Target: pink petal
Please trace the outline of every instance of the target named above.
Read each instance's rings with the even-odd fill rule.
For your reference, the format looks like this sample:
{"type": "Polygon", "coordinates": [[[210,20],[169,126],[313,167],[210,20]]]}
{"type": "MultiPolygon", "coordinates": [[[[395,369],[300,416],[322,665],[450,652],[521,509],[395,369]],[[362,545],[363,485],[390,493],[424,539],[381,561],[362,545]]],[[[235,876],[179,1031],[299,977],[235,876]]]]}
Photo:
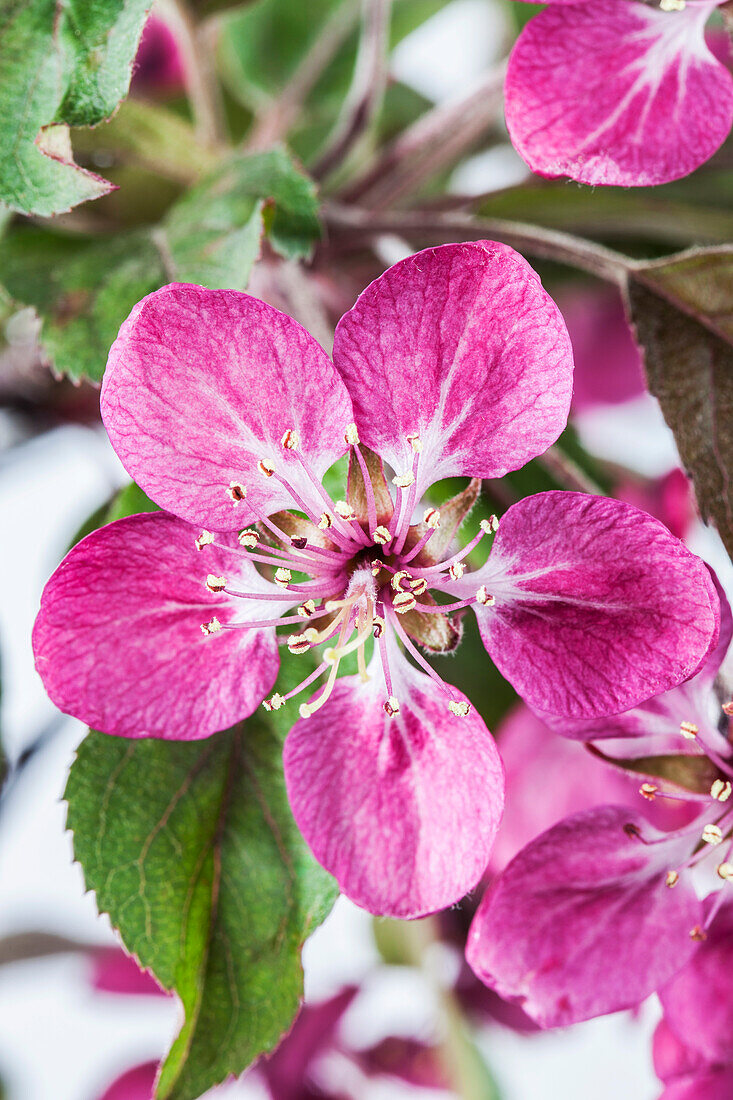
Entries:
{"type": "Polygon", "coordinates": [[[115,1080],[104,1093],[100,1100],[149,1100],[153,1097],[155,1080],[158,1067],[157,1063],[151,1062],[134,1067],[115,1080]]]}
{"type": "Polygon", "coordinates": [[[713,1069],[669,1084],[659,1100],[730,1100],[733,1095],[733,1068],[722,1068],[718,1070],[713,1069]]]}
{"type": "Polygon", "coordinates": [[[205,637],[200,626],[215,617],[221,622],[267,619],[280,614],[284,605],[263,600],[245,601],[206,590],[207,573],[231,579],[239,591],[281,592],[262,578],[243,554],[207,545],[201,553],[194,548],[195,529],[169,515],[153,513],[125,518],[91,533],[68,554],[45,587],[33,635],[36,667],[52,700],[60,709],[105,732],[130,737],[152,736],[186,741],[205,737],[251,714],[274,684],[279,664],[274,630],[227,630],[205,637]]]}
{"type": "Polygon", "coordinates": [[[686,1046],[699,1053],[708,1063],[733,1062],[733,998],[730,981],[730,976],[733,965],[733,902],[723,904],[707,931],[707,937],[684,968],[658,991],[667,1024],[686,1046]]]}
{"type": "Polygon", "coordinates": [[[95,990],[117,994],[167,996],[166,992],[160,987],[151,972],[141,968],[135,959],[120,948],[112,947],[110,948],[100,948],[92,952],[91,959],[93,965],[92,984],[95,990]]]}
{"type": "Polygon", "coordinates": [[[733,78],[711,53],[704,39],[705,24],[716,3],[688,4],[683,11],[665,12],[655,7],[624,0],[595,0],[591,3],[552,4],[527,23],[511,54],[505,88],[507,122],[512,143],[532,170],[548,177],[566,175],[582,183],[633,186],[660,184],[688,174],[713,155],[725,139],[733,122],[733,78]]]}
{"type": "Polygon", "coordinates": [[[575,363],[572,409],[578,412],[600,406],[620,404],[638,396],[646,390],[640,352],[632,337],[620,294],[614,287],[575,287],[558,298],[571,338],[575,363]]]}
{"type": "Polygon", "coordinates": [[[546,714],[585,718],[621,712],[682,682],[698,670],[718,636],[719,602],[705,565],[658,521],[630,505],[615,500],[570,492],[545,492],[521,500],[502,517],[489,560],[483,568],[443,587],[454,594],[474,594],[481,584],[496,598],[492,606],[475,605],[483,642],[500,671],[532,707],[546,714]]]}
{"type": "Polygon", "coordinates": [[[463,719],[449,713],[446,696],[430,678],[408,666],[403,657],[394,659],[391,667],[401,708],[398,715],[389,719],[383,708],[383,686],[376,676],[365,685],[357,676],[338,679],[327,703],[309,718],[298,720],[285,742],[284,761],[286,784],[295,820],[318,861],[335,876],[343,892],[372,913],[411,919],[452,905],[477,884],[486,866],[502,812],[504,782],[502,765],[493,739],[474,709],[463,719]]]}
{"type": "Polygon", "coordinates": [[[299,324],[274,308],[247,295],[229,290],[210,290],[187,284],[171,284],[143,299],[131,312],[110,352],[101,395],[102,416],[114,447],[129,473],[157,503],[179,517],[216,530],[230,530],[249,522],[251,514],[244,503],[234,507],[226,491],[232,481],[246,486],[251,500],[268,514],[293,505],[293,499],[274,477],[265,477],[257,468],[261,458],[272,462],[303,495],[313,491],[293,452],[284,450],[280,442],[287,429],[298,430],[301,451],[319,478],[346,449],[343,430],[354,419],[348,394],[325,352],[299,324]]]}
{"type": "Polygon", "coordinates": [[[467,947],[467,960],[479,977],[502,996],[519,1001],[527,1013],[543,1027],[564,1025],[636,1005],[688,961],[696,947],[689,933],[700,920],[701,906],[684,877],[673,890],[665,885],[665,874],[689,853],[690,837],[665,838],[625,807],[605,806],[573,815],[540,836],[520,853],[488,890],[473,921],[467,947]],[[658,843],[646,844],[625,830],[630,825],[658,843]]]}
{"type": "Polygon", "coordinates": [[[572,386],[572,351],[563,318],[526,261],[509,247],[486,241],[429,248],[400,262],[374,281],[338,323],[333,358],[350,391],[361,438],[400,474],[411,469],[414,456],[407,435],[419,430],[423,445],[418,476],[420,491],[436,479],[456,475],[499,477],[547,449],[566,425],[572,386]]]}
{"type": "Polygon", "coordinates": [[[663,1018],[655,1030],[652,1044],[654,1067],[655,1072],[660,1079],[665,1082],[684,1076],[706,1070],[707,1066],[705,1059],[698,1053],[692,1050],[680,1041],[663,1018]]]}

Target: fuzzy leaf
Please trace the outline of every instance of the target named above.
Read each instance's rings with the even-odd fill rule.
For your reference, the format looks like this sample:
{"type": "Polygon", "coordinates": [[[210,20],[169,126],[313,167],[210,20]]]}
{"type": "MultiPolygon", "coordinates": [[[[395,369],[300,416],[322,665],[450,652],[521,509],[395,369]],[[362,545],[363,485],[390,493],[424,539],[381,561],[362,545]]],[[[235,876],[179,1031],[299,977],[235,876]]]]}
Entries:
{"type": "Polygon", "coordinates": [[[94,125],[110,115],[128,90],[132,64],[151,0],[8,0],[0,16],[0,146],[6,151],[0,161],[0,199],[16,211],[46,216],[66,211],[80,202],[106,194],[113,185],[73,163],[68,125],[94,125]]]}
{"type": "Polygon", "coordinates": [[[233,729],[198,742],[129,741],[91,732],[79,749],[66,790],[76,858],[81,862],[88,887],[96,892],[99,909],[109,914],[125,945],[165,988],[178,992],[186,1017],[162,1068],[156,1094],[159,1100],[193,1100],[227,1077],[242,1073],[261,1053],[272,1049],[291,1024],[302,998],[301,946],[306,938],[326,916],[337,894],[334,882],[312,859],[293,821],[286,798],[281,761],[282,731],[258,714],[233,729]]]}
{"type": "Polygon", "coordinates": [[[733,554],[733,246],[715,249],[693,250],[657,262],[636,265],[629,275],[627,298],[630,318],[643,351],[649,388],[659,401],[666,420],[674,434],[685,469],[692,478],[703,518],[714,522],[729,552],[733,554]]]}

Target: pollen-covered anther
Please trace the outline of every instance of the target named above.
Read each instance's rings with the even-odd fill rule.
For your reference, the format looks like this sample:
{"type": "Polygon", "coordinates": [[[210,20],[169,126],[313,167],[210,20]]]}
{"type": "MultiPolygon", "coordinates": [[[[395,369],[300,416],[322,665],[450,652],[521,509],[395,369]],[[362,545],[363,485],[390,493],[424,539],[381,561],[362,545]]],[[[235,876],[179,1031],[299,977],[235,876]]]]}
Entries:
{"type": "Polygon", "coordinates": [[[488,519],[482,519],[479,525],[482,531],[487,534],[490,533],[497,533],[499,526],[499,520],[497,516],[492,514],[488,519]]]}
{"type": "Polygon", "coordinates": [[[195,546],[198,551],[201,551],[205,545],[211,545],[214,541],[214,534],[204,528],[201,533],[195,540],[195,546]]]}
{"type": "Polygon", "coordinates": [[[689,935],[692,940],[698,942],[704,942],[707,938],[707,933],[702,929],[700,925],[695,925],[690,931],[689,935]]]}
{"type": "Polygon", "coordinates": [[[376,640],[381,637],[385,628],[385,620],[379,616],[375,616],[373,622],[373,635],[376,640]]]}
{"type": "Polygon", "coordinates": [[[419,454],[422,450],[422,442],[419,434],[417,431],[408,433],[407,438],[413,452],[419,454]]]}
{"type": "Polygon", "coordinates": [[[320,516],[317,525],[320,530],[326,530],[332,527],[333,523],[332,517],[326,512],[323,512],[320,516]]]}
{"type": "Polygon", "coordinates": [[[395,611],[399,614],[405,614],[415,608],[416,604],[416,599],[412,592],[400,591],[393,598],[392,604],[395,611]]]}
{"type": "Polygon", "coordinates": [[[723,880],[728,882],[733,881],[733,864],[726,861],[717,866],[716,871],[717,875],[723,880]]]}
{"type": "Polygon", "coordinates": [[[349,446],[355,446],[359,444],[360,440],[357,425],[352,422],[346,428],[344,435],[345,442],[349,446]]]}
{"type": "Polygon", "coordinates": [[[287,450],[297,450],[300,446],[300,436],[296,429],[287,429],[282,437],[281,442],[282,447],[287,450]]]}
{"type": "Polygon", "coordinates": [[[277,692],[272,695],[272,697],[263,701],[263,706],[265,710],[269,712],[278,710],[284,706],[286,702],[285,698],[277,692]]]}
{"type": "Polygon", "coordinates": [[[201,631],[205,636],[209,636],[221,631],[222,625],[218,618],[214,617],[206,623],[201,624],[201,631]]]}
{"type": "Polygon", "coordinates": [[[275,583],[284,588],[287,588],[291,581],[292,577],[291,571],[287,568],[283,567],[278,567],[275,571],[274,577],[275,583]]]}
{"type": "Polygon", "coordinates": [[[303,618],[307,618],[313,615],[316,609],[316,603],[312,600],[308,600],[297,607],[297,614],[303,618]]]}
{"type": "Polygon", "coordinates": [[[723,839],[723,834],[721,829],[715,824],[706,824],[702,831],[701,838],[705,843],[714,846],[720,844],[723,839]]]}
{"type": "Polygon", "coordinates": [[[476,594],[476,599],[478,603],[487,606],[493,605],[495,602],[495,597],[489,593],[486,587],[482,585],[478,590],[476,594]]]}
{"type": "Polygon", "coordinates": [[[380,524],[372,533],[372,539],[375,544],[380,545],[385,545],[391,540],[391,535],[388,529],[384,526],[380,524]]]}
{"type": "Polygon", "coordinates": [[[429,529],[436,529],[440,527],[440,511],[435,508],[429,508],[424,512],[423,521],[429,529]]]}
{"type": "Polygon", "coordinates": [[[399,591],[406,587],[405,582],[408,582],[412,578],[409,572],[405,570],[398,570],[393,576],[391,582],[392,587],[395,591],[399,591]]]}
{"type": "Polygon", "coordinates": [[[667,872],[665,879],[665,885],[670,888],[672,888],[678,884],[679,880],[679,873],[675,870],[671,870],[667,872]]]}
{"type": "Polygon", "coordinates": [[[411,470],[401,475],[396,475],[392,480],[394,485],[403,489],[410,487],[415,481],[415,475],[411,470]]]}
{"type": "Polygon", "coordinates": [[[311,643],[305,633],[290,635],[287,640],[287,645],[288,649],[292,654],[297,655],[307,652],[311,648],[311,643]]]}
{"type": "Polygon", "coordinates": [[[417,596],[424,594],[428,587],[428,583],[424,576],[410,581],[410,590],[417,596]]]}
{"type": "Polygon", "coordinates": [[[452,580],[459,580],[465,572],[465,565],[461,562],[453,562],[449,568],[449,574],[452,580]]]}
{"type": "Polygon", "coordinates": [[[646,799],[649,801],[653,801],[659,788],[655,785],[647,782],[648,783],[643,783],[639,789],[639,793],[646,799]]]}
{"type": "Polygon", "coordinates": [[[680,732],[683,737],[693,740],[697,737],[698,731],[698,727],[695,723],[687,721],[683,721],[680,726],[680,732]]]}
{"type": "Polygon", "coordinates": [[[247,549],[255,549],[260,541],[260,536],[257,531],[250,529],[245,529],[240,532],[238,536],[238,541],[241,546],[247,549]]]}
{"type": "Polygon", "coordinates": [[[454,715],[458,717],[466,717],[470,712],[470,705],[465,701],[459,701],[451,700],[448,705],[448,710],[454,715]]]}
{"type": "Polygon", "coordinates": [[[260,473],[269,478],[274,475],[275,469],[272,463],[265,459],[260,459],[258,462],[257,467],[260,473]]]}
{"type": "Polygon", "coordinates": [[[355,519],[356,517],[354,510],[346,501],[336,501],[334,508],[337,515],[344,520],[351,521],[355,519]]]}
{"type": "Polygon", "coordinates": [[[733,716],[733,701],[730,701],[723,704],[722,707],[723,712],[728,716],[731,717],[733,716]]]}
{"type": "Polygon", "coordinates": [[[685,10],[686,6],[686,0],[660,0],[659,6],[661,11],[666,12],[676,12],[685,10]]]}
{"type": "Polygon", "coordinates": [[[399,713],[400,709],[400,705],[398,699],[394,696],[390,696],[383,705],[383,709],[388,716],[392,717],[399,713]]]}
{"type": "Polygon", "coordinates": [[[730,781],[720,779],[716,779],[712,784],[710,791],[711,796],[719,802],[726,802],[730,797],[733,789],[730,781]]]}
{"type": "Polygon", "coordinates": [[[246,495],[246,488],[239,483],[232,481],[227,489],[228,494],[235,505],[245,499],[246,495]]]}
{"type": "Polygon", "coordinates": [[[220,592],[226,588],[227,582],[224,577],[208,574],[206,581],[206,588],[213,593],[220,592]]]}

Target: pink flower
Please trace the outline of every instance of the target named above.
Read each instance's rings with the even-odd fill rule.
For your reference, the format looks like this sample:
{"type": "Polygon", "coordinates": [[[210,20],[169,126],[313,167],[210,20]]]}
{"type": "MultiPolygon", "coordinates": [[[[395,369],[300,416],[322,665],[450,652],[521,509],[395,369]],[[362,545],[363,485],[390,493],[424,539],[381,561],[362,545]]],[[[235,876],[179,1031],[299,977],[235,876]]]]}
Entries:
{"type": "Polygon", "coordinates": [[[625,314],[620,294],[613,287],[586,287],[568,289],[558,301],[567,324],[572,343],[575,365],[572,407],[575,414],[602,405],[616,405],[644,394],[646,387],[640,352],[633,339],[625,314]]]}
{"type": "Polygon", "coordinates": [[[173,33],[164,21],[151,15],[146,22],[135,59],[131,84],[132,91],[145,95],[161,96],[181,94],[185,85],[185,69],[181,50],[173,33]]]}
{"type": "Polygon", "coordinates": [[[724,65],[714,56],[705,40],[705,23],[723,0],[662,0],[659,7],[633,0],[555,0],[527,24],[516,43],[510,59],[506,82],[506,117],[512,143],[533,171],[551,177],[566,175],[582,183],[630,186],[662,184],[688,174],[712,156],[728,135],[733,121],[733,79],[724,65]]]}
{"type": "Polygon", "coordinates": [[[421,496],[444,477],[499,477],[546,449],[565,426],[573,378],[569,338],[559,312],[526,262],[506,246],[481,242],[428,249],[394,266],[367,288],[336,329],[333,360],[294,320],[245,294],[172,284],[137,304],[112,348],[102,390],[102,414],[112,442],[130,474],[167,513],[128,517],[93,533],[72,550],[47,585],[33,637],[37,664],[50,695],[60,707],[109,734],[195,740],[232,725],[259,706],[277,710],[324,676],[326,682],[301,708],[284,750],[285,779],[294,816],[313,852],[355,902],[374,912],[411,918],[450,905],[477,883],[488,860],[503,805],[503,773],[494,741],[464,696],[443,681],[420,651],[450,652],[460,640],[459,611],[475,610],[486,647],[498,667],[535,708],[580,717],[619,711],[682,681],[698,669],[717,633],[718,600],[705,569],[661,524],[628,505],[573,493],[542,493],[513,505],[500,522],[487,563],[475,572],[465,568],[468,554],[497,529],[486,519],[464,550],[452,551],[453,536],[476,496],[477,482],[439,509],[421,496]],[[265,699],[277,679],[279,643],[300,654],[326,643],[317,666],[299,685],[265,699]],[[327,468],[348,451],[350,468],[346,499],[333,501],[321,482],[327,468]],[[340,661],[353,652],[359,674],[338,678],[340,661]],[[439,606],[430,591],[454,597],[439,606]]]}
{"type": "Polygon", "coordinates": [[[469,935],[466,958],[478,976],[503,997],[516,1000],[543,1027],[568,1024],[634,1005],[675,977],[686,963],[695,970],[693,955],[710,932],[733,878],[732,802],[733,748],[718,726],[727,720],[712,685],[731,639],[730,611],[726,605],[719,643],[698,675],[687,683],[627,713],[598,721],[570,723],[566,731],[573,737],[622,739],[623,756],[665,756],[677,750],[698,785],[689,791],[642,774],[640,792],[648,801],[663,797],[697,811],[692,821],[670,833],[661,833],[637,813],[621,805],[596,807],[570,816],[527,845],[489,888],[479,907],[469,935]],[[702,908],[691,883],[691,868],[710,863],[725,886],[702,908]]]}

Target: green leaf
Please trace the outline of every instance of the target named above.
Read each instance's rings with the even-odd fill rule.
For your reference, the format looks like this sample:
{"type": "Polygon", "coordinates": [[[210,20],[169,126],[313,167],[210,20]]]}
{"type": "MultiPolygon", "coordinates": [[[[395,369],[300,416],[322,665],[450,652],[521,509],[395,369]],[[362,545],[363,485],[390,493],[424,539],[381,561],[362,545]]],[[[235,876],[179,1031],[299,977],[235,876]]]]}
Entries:
{"type": "Polygon", "coordinates": [[[151,0],[49,0],[6,0],[0,19],[0,145],[6,151],[0,161],[0,199],[16,211],[46,216],[63,212],[85,200],[99,197],[112,189],[110,183],[74,164],[68,125],[94,125],[110,115],[128,90],[132,63],[151,0]]]}
{"type": "Polygon", "coordinates": [[[691,250],[654,263],[637,264],[628,277],[627,300],[630,318],[643,351],[649,389],[658,399],[667,423],[673,431],[684,467],[692,479],[703,518],[715,523],[729,553],[733,554],[733,326],[733,245],[714,249],[691,250]]]}
{"type": "Polygon", "coordinates": [[[39,338],[56,374],[76,380],[101,381],[111,344],[132,307],[144,296],[170,281],[196,282],[214,288],[245,289],[265,231],[276,251],[287,257],[306,257],[320,234],[315,188],[282,148],[266,153],[236,156],[175,203],[158,227],[127,232],[102,241],[57,233],[31,226],[19,226],[0,240],[0,277],[15,304],[34,307],[44,323],[39,338]]]}
{"type": "Polygon", "coordinates": [[[99,910],[109,914],[126,947],[167,988],[178,992],[186,1018],[164,1064],[156,1095],[161,1100],[193,1100],[228,1076],[241,1074],[261,1053],[271,1050],[290,1026],[302,999],[303,981],[300,954],[303,942],[328,913],[338,892],[334,882],[312,859],[289,812],[281,766],[282,730],[263,714],[254,716],[233,729],[199,742],[131,741],[91,732],[79,749],[66,790],[75,855],[83,867],[87,886],[96,892],[99,910]]]}

